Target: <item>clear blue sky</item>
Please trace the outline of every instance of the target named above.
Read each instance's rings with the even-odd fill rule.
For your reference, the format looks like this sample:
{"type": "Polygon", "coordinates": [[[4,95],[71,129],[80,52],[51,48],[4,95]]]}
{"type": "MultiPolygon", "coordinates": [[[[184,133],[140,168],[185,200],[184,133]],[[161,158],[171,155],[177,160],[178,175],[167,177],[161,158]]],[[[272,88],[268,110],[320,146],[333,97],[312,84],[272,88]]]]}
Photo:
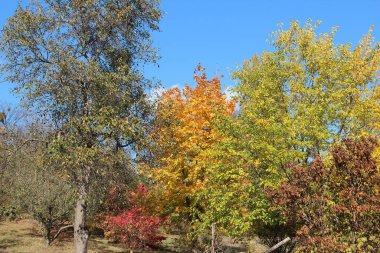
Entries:
{"type": "MultiPolygon", "coordinates": [[[[336,37],[336,43],[356,42],[366,33],[371,25],[375,25],[374,34],[378,42],[380,38],[380,0],[162,0],[162,8],[165,14],[161,24],[161,32],[153,34],[154,44],[159,47],[162,58],[159,63],[159,68],[148,66],[146,70],[147,75],[161,80],[164,87],[181,86],[185,83],[192,83],[193,70],[199,62],[208,69],[209,75],[224,74],[223,83],[227,86],[232,86],[234,82],[229,79],[230,71],[241,65],[244,59],[248,59],[255,53],[260,53],[265,50],[271,50],[267,40],[271,32],[277,30],[278,24],[282,22],[286,25],[292,20],[299,20],[303,22],[309,18],[323,21],[319,29],[322,33],[328,31],[334,26],[340,27],[336,37]]],[[[0,27],[6,22],[6,18],[12,15],[17,5],[17,0],[0,0],[0,27]]],[[[18,101],[9,91],[12,85],[0,82],[0,102],[17,103],[18,101]]]]}

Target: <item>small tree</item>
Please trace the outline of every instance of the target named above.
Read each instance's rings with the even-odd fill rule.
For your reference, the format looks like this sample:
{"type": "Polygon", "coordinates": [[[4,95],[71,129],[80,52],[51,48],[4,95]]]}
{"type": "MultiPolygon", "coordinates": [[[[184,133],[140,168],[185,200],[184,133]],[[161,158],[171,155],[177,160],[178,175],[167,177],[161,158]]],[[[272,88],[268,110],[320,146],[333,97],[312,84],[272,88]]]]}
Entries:
{"type": "MultiPolygon", "coordinates": [[[[75,201],[75,192],[69,183],[54,171],[54,167],[48,166],[42,162],[43,157],[29,153],[29,157],[16,156],[18,166],[12,170],[18,176],[10,179],[13,187],[10,191],[14,199],[13,204],[17,207],[20,212],[26,212],[32,219],[36,221],[41,228],[42,234],[48,245],[49,245],[65,230],[73,227],[72,222],[72,211],[75,201]]],[[[22,155],[27,155],[25,151],[22,155]]]]}
{"type": "Polygon", "coordinates": [[[379,252],[378,239],[380,235],[380,228],[376,225],[380,217],[380,194],[378,190],[380,185],[380,173],[377,163],[372,154],[378,145],[377,140],[371,137],[362,137],[358,139],[347,139],[341,144],[335,145],[330,151],[332,160],[323,162],[320,158],[315,159],[309,166],[291,166],[292,173],[288,181],[282,183],[278,189],[268,188],[268,195],[275,205],[283,209],[283,213],[288,223],[297,225],[297,233],[298,251],[305,252],[379,252]]]}
{"type": "Polygon", "coordinates": [[[72,227],[71,222],[71,211],[74,205],[74,192],[72,186],[60,174],[56,164],[51,163],[49,159],[49,153],[46,149],[46,127],[36,122],[28,122],[29,115],[23,113],[22,115],[27,117],[20,122],[16,122],[7,126],[7,134],[6,167],[1,175],[2,185],[1,183],[2,196],[6,201],[2,203],[12,206],[18,214],[27,214],[41,226],[43,235],[49,245],[54,241],[65,228],[72,227]]]}

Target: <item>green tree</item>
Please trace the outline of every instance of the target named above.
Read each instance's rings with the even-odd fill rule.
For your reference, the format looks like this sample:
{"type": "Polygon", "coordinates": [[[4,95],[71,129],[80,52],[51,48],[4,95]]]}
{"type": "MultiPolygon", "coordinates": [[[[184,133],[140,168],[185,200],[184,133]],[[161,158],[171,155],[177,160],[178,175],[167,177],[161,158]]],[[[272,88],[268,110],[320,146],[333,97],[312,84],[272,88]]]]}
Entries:
{"type": "Polygon", "coordinates": [[[375,110],[379,105],[376,96],[379,74],[380,48],[371,35],[371,31],[354,47],[349,44],[337,44],[334,40],[335,29],[330,33],[317,34],[316,30],[317,26],[309,23],[302,27],[298,22],[293,22],[288,30],[280,29],[274,36],[272,52],[265,52],[260,56],[256,55],[235,72],[234,76],[238,83],[235,91],[240,107],[239,115],[234,118],[222,119],[219,123],[219,130],[224,137],[218,147],[209,154],[211,178],[208,194],[219,222],[237,234],[249,232],[251,228],[261,229],[264,224],[280,225],[281,221],[280,217],[276,212],[272,212],[264,192],[265,186],[275,186],[290,176],[289,163],[307,164],[316,156],[326,154],[330,145],[346,137],[355,136],[365,133],[376,133],[374,123],[379,121],[379,113],[375,110]]]}
{"type": "Polygon", "coordinates": [[[49,244],[57,238],[61,231],[72,226],[67,224],[71,219],[71,211],[74,205],[73,190],[71,186],[58,170],[57,164],[51,163],[46,145],[47,136],[46,131],[48,127],[40,122],[42,120],[32,120],[30,115],[25,110],[15,107],[4,106],[4,129],[0,151],[1,159],[0,188],[1,194],[1,205],[0,207],[7,218],[16,218],[17,216],[26,215],[35,220],[41,228],[43,236],[49,244]]]}
{"type": "Polygon", "coordinates": [[[32,125],[23,127],[24,129],[18,133],[17,139],[11,151],[8,168],[5,174],[5,179],[8,186],[5,191],[7,196],[11,199],[10,204],[14,207],[17,214],[26,214],[36,221],[41,229],[42,235],[49,246],[60,234],[64,230],[72,227],[71,223],[72,219],[72,211],[75,201],[73,188],[59,170],[59,164],[52,163],[49,158],[50,154],[46,147],[46,136],[41,125],[35,123],[32,125]]]}
{"type": "Polygon", "coordinates": [[[24,133],[21,127],[25,122],[26,112],[19,108],[3,104],[4,105],[0,105],[0,202],[1,204],[0,209],[3,209],[3,212],[8,213],[13,216],[14,212],[13,208],[11,204],[12,196],[7,195],[5,191],[11,186],[6,175],[11,174],[14,167],[13,162],[13,152],[16,148],[21,142],[24,138],[24,133]]]}
{"type": "Polygon", "coordinates": [[[50,149],[52,159],[59,164],[76,188],[77,198],[75,210],[74,231],[75,252],[87,252],[88,233],[86,229],[86,213],[88,198],[91,187],[98,177],[112,170],[114,164],[131,158],[128,154],[143,139],[151,108],[146,95],[146,90],[153,84],[144,78],[141,71],[141,65],[148,62],[155,62],[157,56],[151,45],[150,32],[158,29],[157,25],[161,16],[158,1],[152,0],[43,0],[32,2],[25,7],[19,7],[2,30],[0,46],[4,62],[1,67],[8,81],[18,84],[16,91],[24,96],[30,107],[53,122],[56,130],[51,133],[50,149]]]}

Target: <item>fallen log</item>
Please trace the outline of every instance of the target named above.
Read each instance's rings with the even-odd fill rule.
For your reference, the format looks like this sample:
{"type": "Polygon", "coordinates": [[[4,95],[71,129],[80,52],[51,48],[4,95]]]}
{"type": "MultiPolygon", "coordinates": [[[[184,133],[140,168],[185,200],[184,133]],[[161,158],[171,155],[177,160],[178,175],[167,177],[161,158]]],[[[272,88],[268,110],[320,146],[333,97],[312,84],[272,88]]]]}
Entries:
{"type": "Polygon", "coordinates": [[[286,238],[280,242],[273,246],[271,248],[264,252],[264,253],[268,253],[272,252],[281,246],[285,244],[290,241],[292,240],[288,237],[286,238]]]}

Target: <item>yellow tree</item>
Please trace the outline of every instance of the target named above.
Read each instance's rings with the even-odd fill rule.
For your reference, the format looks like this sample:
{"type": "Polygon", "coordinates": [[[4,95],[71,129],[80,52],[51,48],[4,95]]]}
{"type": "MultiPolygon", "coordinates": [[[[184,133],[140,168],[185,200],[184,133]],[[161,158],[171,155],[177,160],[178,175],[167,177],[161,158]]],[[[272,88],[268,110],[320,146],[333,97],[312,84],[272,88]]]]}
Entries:
{"type": "MultiPolygon", "coordinates": [[[[308,22],[303,26],[298,22],[293,22],[287,30],[281,29],[274,34],[273,49],[244,62],[243,66],[233,74],[237,82],[235,90],[240,108],[238,117],[221,121],[219,125],[219,133],[225,136],[216,149],[209,153],[209,177],[208,197],[209,202],[208,209],[213,211],[202,216],[216,222],[219,227],[228,228],[229,233],[236,235],[253,232],[258,233],[264,238],[282,239],[294,232],[285,226],[283,231],[281,217],[277,211],[282,206],[270,207],[265,195],[264,188],[270,186],[275,187],[280,183],[289,179],[291,175],[290,164],[306,166],[316,157],[328,155],[328,148],[346,138],[369,134],[379,136],[380,123],[379,96],[380,44],[375,42],[370,30],[356,45],[336,43],[334,37],[336,29],[328,33],[318,34],[316,30],[318,26],[308,22]]],[[[270,245],[277,243],[271,240],[270,245]]]]}
{"type": "Polygon", "coordinates": [[[154,142],[153,154],[154,158],[154,164],[150,170],[150,174],[154,181],[157,188],[155,192],[158,194],[161,211],[172,218],[189,222],[196,220],[198,212],[202,212],[203,207],[199,205],[195,201],[199,193],[203,191],[205,184],[206,169],[205,162],[207,158],[204,152],[215,146],[221,138],[213,125],[213,121],[219,114],[232,115],[235,108],[235,101],[227,99],[226,95],[222,93],[220,80],[215,77],[209,80],[204,72],[204,68],[199,65],[194,74],[194,79],[197,84],[193,89],[187,84],[184,89],[174,88],[165,91],[159,101],[153,131],[151,137],[154,142]]]}

